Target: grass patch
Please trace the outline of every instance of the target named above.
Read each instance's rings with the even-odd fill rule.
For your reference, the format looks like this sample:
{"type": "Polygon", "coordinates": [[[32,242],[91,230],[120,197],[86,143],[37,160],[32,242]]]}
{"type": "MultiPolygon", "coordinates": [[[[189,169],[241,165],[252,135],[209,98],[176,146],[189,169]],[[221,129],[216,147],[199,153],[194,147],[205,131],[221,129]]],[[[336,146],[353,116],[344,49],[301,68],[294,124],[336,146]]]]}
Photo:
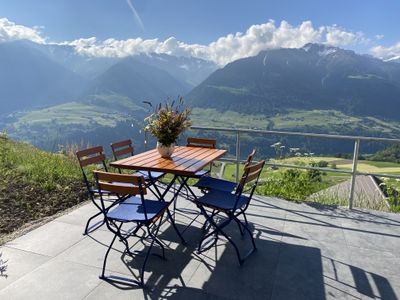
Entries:
{"type": "MultiPolygon", "coordinates": [[[[324,193],[323,190],[349,179],[350,175],[326,171],[317,171],[282,168],[270,168],[266,165],[260,177],[260,181],[256,193],[261,195],[279,197],[288,200],[317,202],[323,204],[344,206],[348,206],[348,198],[342,199],[339,195],[335,196],[333,192],[324,193]]],[[[386,202],[367,201],[365,198],[356,196],[353,205],[357,207],[370,209],[396,212],[400,212],[400,197],[396,191],[400,191],[400,180],[390,179],[383,179],[387,189],[389,209],[386,202]]],[[[359,161],[358,169],[362,171],[387,173],[385,172],[392,171],[400,172],[400,164],[380,162],[359,161]]],[[[278,160],[273,161],[277,163],[286,163],[305,166],[309,166],[322,161],[328,162],[330,164],[341,159],[333,157],[295,157],[278,160]]],[[[226,164],[224,172],[224,179],[235,182],[236,164],[226,164]]],[[[336,166],[339,168],[350,168],[345,164],[336,166]]],[[[240,176],[243,171],[243,166],[240,166],[240,176]]]]}
{"type": "MultiPolygon", "coordinates": [[[[374,135],[381,136],[384,134],[395,137],[400,131],[399,123],[395,122],[389,122],[371,117],[358,117],[347,115],[339,111],[333,110],[288,110],[287,112],[279,113],[273,116],[268,116],[260,114],[246,114],[230,111],[221,112],[214,109],[194,108],[192,111],[192,118],[197,126],[211,126],[233,128],[239,128],[295,131],[312,132],[310,131],[329,133],[335,134],[340,133],[348,134],[356,131],[358,135],[374,135]]],[[[240,89],[234,93],[242,92],[240,89]]]]}
{"type": "Polygon", "coordinates": [[[3,136],[0,139],[0,171],[2,175],[0,179],[0,235],[8,234],[25,224],[54,214],[65,209],[73,206],[87,199],[86,190],[82,182],[80,169],[75,159],[66,156],[62,154],[57,154],[45,152],[26,144],[13,141],[3,136]]]}

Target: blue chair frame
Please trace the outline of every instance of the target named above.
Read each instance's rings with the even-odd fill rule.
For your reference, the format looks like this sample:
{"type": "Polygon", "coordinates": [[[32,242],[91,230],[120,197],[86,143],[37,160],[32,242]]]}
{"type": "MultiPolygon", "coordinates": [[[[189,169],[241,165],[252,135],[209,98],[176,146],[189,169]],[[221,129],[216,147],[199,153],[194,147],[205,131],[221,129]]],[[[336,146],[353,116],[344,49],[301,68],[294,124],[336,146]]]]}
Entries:
{"type": "Polygon", "coordinates": [[[244,174],[238,187],[235,194],[224,191],[213,190],[196,200],[196,204],[205,218],[206,219],[205,224],[209,223],[213,229],[212,231],[204,234],[198,245],[198,252],[200,253],[208,249],[218,241],[219,234],[223,236],[233,245],[240,265],[257,249],[251,230],[249,228],[249,224],[245,213],[250,203],[259,180],[260,175],[265,164],[265,161],[261,161],[253,165],[249,165],[244,168],[244,174]],[[245,255],[241,256],[238,248],[234,241],[222,230],[233,221],[236,223],[242,236],[243,236],[246,231],[250,236],[253,248],[245,255]],[[218,223],[214,218],[221,213],[227,217],[222,223],[218,223]],[[252,184],[249,195],[244,195],[243,192],[247,184],[249,186],[251,182],[252,184]],[[205,247],[202,247],[203,242],[210,238],[213,238],[213,242],[205,247]],[[239,216],[243,216],[244,222],[239,219],[239,216]],[[209,213],[206,208],[213,210],[209,213]]]}
{"type": "MultiPolygon", "coordinates": [[[[101,202],[106,225],[109,230],[114,234],[114,236],[105,254],[103,262],[102,272],[100,278],[109,281],[121,281],[135,284],[140,286],[144,286],[144,272],[146,264],[153,247],[154,243],[158,244],[162,251],[162,255],[156,255],[165,259],[165,247],[157,237],[161,225],[163,220],[164,213],[167,212],[170,219],[172,219],[168,208],[171,202],[152,200],[145,200],[146,189],[144,177],[140,175],[130,174],[121,174],[98,171],[94,171],[94,174],[100,195],[101,202]],[[151,240],[150,245],[145,255],[145,258],[139,274],[139,280],[135,280],[116,276],[106,276],[105,273],[108,255],[114,243],[117,238],[124,244],[126,253],[134,258],[134,253],[130,250],[128,238],[136,233],[141,228],[148,232],[146,238],[151,240]],[[114,193],[120,197],[121,201],[112,206],[106,207],[103,200],[103,191],[110,193],[114,193]],[[124,223],[135,223],[136,227],[127,234],[123,234],[121,228],[124,223]]],[[[171,223],[183,243],[186,243],[176,227],[175,223],[171,223]]]]}
{"type": "MultiPolygon", "coordinates": [[[[228,192],[232,192],[236,190],[239,186],[239,184],[226,180],[212,177],[208,176],[203,176],[205,177],[200,178],[196,184],[193,185],[204,191],[211,190],[218,190],[228,192]]],[[[253,159],[255,154],[256,154],[256,149],[253,149],[251,153],[248,156],[244,165],[244,167],[251,165],[253,159]]]]}
{"type": "MultiPolygon", "coordinates": [[[[94,230],[100,227],[104,224],[104,219],[99,223],[97,223],[90,227],[90,222],[95,218],[102,215],[102,210],[101,206],[98,202],[100,198],[97,188],[92,187],[92,185],[85,170],[88,166],[92,166],[101,165],[105,172],[109,171],[106,164],[106,157],[102,146],[97,146],[77,151],[76,154],[82,173],[85,185],[86,185],[89,196],[93,204],[98,208],[99,212],[90,217],[87,222],[85,228],[84,233],[85,235],[94,230]]],[[[114,201],[119,199],[118,198],[112,197],[108,200],[114,201]]]]}

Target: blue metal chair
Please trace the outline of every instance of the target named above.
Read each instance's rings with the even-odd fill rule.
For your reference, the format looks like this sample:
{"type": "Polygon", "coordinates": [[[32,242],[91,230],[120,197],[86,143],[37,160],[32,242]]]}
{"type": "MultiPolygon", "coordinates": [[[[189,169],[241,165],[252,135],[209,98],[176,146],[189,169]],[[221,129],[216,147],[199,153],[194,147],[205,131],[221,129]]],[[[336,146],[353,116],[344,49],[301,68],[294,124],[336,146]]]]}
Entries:
{"type": "MultiPolygon", "coordinates": [[[[128,156],[134,156],[134,149],[131,139],[124,140],[110,144],[112,151],[114,160],[118,160],[124,158],[128,156]]],[[[162,172],[146,171],[136,171],[135,174],[143,176],[146,183],[146,185],[153,194],[158,197],[161,197],[162,195],[159,189],[156,184],[160,182],[160,179],[166,174],[162,172]],[[153,186],[155,191],[152,190],[153,186]]],[[[122,173],[120,168],[118,168],[119,173],[122,173]]]]}
{"type": "MultiPolygon", "coordinates": [[[[216,178],[208,176],[204,176],[199,179],[197,183],[193,184],[195,186],[202,190],[216,190],[228,192],[233,192],[238,186],[239,185],[235,183],[227,180],[221,179],[216,178]]],[[[253,159],[256,152],[254,148],[250,154],[249,154],[245,163],[244,166],[245,167],[251,164],[253,159]]]]}
{"type": "MultiPolygon", "coordinates": [[[[163,220],[164,213],[167,212],[169,218],[172,220],[168,207],[171,203],[164,201],[146,200],[144,196],[146,193],[146,189],[144,177],[140,175],[130,174],[109,173],[100,171],[94,171],[94,174],[100,195],[102,210],[107,228],[114,234],[114,236],[106,252],[103,263],[102,272],[100,278],[105,280],[118,281],[124,281],[142,286],[144,286],[144,272],[148,258],[155,243],[159,245],[162,251],[161,257],[165,259],[165,251],[164,246],[157,237],[158,232],[163,220]],[[147,234],[146,238],[151,240],[150,245],[146,252],[144,261],[139,273],[139,280],[128,279],[115,276],[105,276],[105,270],[109,253],[117,237],[125,246],[125,252],[134,258],[134,254],[131,251],[128,242],[129,236],[135,235],[140,228],[147,230],[147,234]],[[103,191],[110,193],[115,193],[122,199],[114,205],[106,207],[103,200],[103,191]],[[121,229],[124,223],[134,223],[135,227],[128,234],[124,234],[121,229]]],[[[173,222],[171,223],[183,243],[186,243],[173,222]]]]}
{"type": "Polygon", "coordinates": [[[233,246],[241,266],[247,257],[256,250],[256,245],[245,214],[251,200],[259,179],[261,173],[265,163],[264,160],[253,165],[249,165],[244,168],[244,174],[237,189],[234,194],[229,192],[217,190],[212,190],[195,201],[201,212],[206,219],[206,223],[209,223],[213,229],[211,232],[205,233],[200,242],[198,248],[198,252],[200,253],[210,248],[218,240],[218,236],[222,234],[233,246]],[[246,254],[242,257],[238,248],[232,239],[224,232],[224,228],[229,225],[233,221],[238,225],[241,236],[247,231],[251,239],[253,248],[246,254]],[[223,222],[219,223],[215,219],[219,214],[223,214],[227,217],[223,222]],[[249,185],[252,184],[248,195],[243,194],[246,185],[249,185]],[[205,247],[202,247],[203,242],[210,238],[214,240],[205,247]],[[243,216],[244,222],[239,219],[239,216],[243,216]],[[210,209],[213,211],[208,211],[205,209],[210,209]]]}
{"type": "MultiPolygon", "coordinates": [[[[96,229],[104,224],[104,219],[99,223],[94,224],[92,227],[89,227],[91,221],[102,214],[102,209],[99,203],[100,200],[99,195],[97,188],[93,187],[88,177],[87,169],[92,165],[92,169],[97,169],[101,168],[107,172],[108,171],[107,166],[105,161],[106,157],[102,146],[97,146],[75,152],[83,175],[84,182],[87,188],[89,196],[94,205],[99,209],[99,212],[89,218],[86,225],[85,229],[84,234],[86,234],[94,228],[96,229]]],[[[109,195],[109,201],[113,202],[119,198],[109,195]]]]}

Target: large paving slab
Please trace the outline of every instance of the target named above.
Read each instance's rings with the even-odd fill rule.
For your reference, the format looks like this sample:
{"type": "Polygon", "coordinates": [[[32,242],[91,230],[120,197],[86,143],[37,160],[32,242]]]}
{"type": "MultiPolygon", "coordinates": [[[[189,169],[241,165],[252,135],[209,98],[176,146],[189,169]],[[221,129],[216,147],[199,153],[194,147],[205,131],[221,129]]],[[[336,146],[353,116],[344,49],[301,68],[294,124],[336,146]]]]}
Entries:
{"type": "MultiPolygon", "coordinates": [[[[186,209],[176,212],[177,227],[183,232],[188,244],[182,245],[168,221],[162,225],[159,236],[166,247],[166,260],[151,256],[146,267],[145,278],[147,285],[144,289],[138,287],[110,283],[99,279],[104,255],[113,235],[103,226],[86,236],[82,234],[88,218],[97,211],[92,204],[87,204],[8,243],[0,248],[1,258],[6,268],[0,277],[0,299],[191,299],[400,299],[400,215],[363,210],[350,211],[344,208],[296,203],[274,198],[256,196],[247,214],[257,245],[257,251],[250,256],[243,266],[239,266],[233,247],[221,238],[211,249],[199,254],[195,250],[201,237],[204,218],[198,217],[190,226],[185,227],[192,221],[196,207],[183,199],[179,200],[178,207],[186,209]]],[[[137,278],[143,257],[139,256],[131,257],[124,253],[124,246],[116,241],[109,257],[106,274],[132,278],[137,278]]],[[[237,225],[233,224],[226,231],[237,243],[243,253],[251,247],[250,238],[240,236],[237,225]]],[[[148,243],[133,237],[129,240],[131,249],[142,251],[148,247],[148,243]]],[[[160,253],[159,246],[154,251],[160,253]]]]}

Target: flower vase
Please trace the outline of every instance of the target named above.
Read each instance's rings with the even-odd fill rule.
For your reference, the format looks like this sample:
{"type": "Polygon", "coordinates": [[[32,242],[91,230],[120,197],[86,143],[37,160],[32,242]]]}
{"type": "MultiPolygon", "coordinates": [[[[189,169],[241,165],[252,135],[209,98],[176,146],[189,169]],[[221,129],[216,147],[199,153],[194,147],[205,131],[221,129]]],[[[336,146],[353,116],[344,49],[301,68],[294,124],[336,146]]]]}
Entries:
{"type": "Polygon", "coordinates": [[[171,158],[171,156],[174,150],[175,145],[173,144],[167,146],[162,144],[163,143],[157,142],[157,149],[162,158],[171,158]]]}

